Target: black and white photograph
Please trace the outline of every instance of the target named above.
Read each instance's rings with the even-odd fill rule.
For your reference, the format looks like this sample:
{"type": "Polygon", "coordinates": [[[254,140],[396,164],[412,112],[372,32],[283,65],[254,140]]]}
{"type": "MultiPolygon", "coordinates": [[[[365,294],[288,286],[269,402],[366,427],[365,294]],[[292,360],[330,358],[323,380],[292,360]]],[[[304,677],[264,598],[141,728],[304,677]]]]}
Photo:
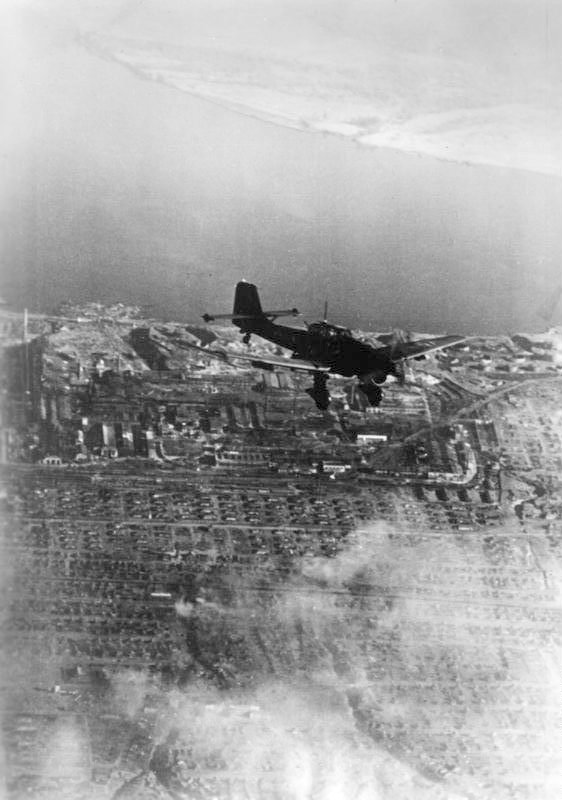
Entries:
{"type": "Polygon", "coordinates": [[[562,795],[562,2],[549,0],[5,0],[0,5],[0,244],[0,800],[559,800],[562,795]]]}

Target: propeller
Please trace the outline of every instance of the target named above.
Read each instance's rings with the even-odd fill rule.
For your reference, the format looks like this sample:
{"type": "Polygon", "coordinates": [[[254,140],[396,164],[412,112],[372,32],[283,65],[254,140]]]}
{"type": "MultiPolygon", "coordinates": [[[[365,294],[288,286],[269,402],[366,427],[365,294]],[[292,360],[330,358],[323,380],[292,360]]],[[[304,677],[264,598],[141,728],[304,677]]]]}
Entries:
{"type": "Polygon", "coordinates": [[[400,386],[404,386],[406,379],[406,372],[405,367],[403,361],[397,361],[394,365],[395,369],[394,376],[396,377],[397,381],[400,386]]]}
{"type": "Polygon", "coordinates": [[[410,331],[406,331],[402,329],[394,329],[391,334],[390,347],[390,355],[394,365],[394,375],[400,386],[404,385],[406,381],[406,368],[405,361],[400,357],[399,346],[412,341],[412,335],[410,331]]]}
{"type": "Polygon", "coordinates": [[[391,358],[394,358],[397,350],[401,344],[407,343],[412,341],[412,336],[411,332],[396,328],[392,331],[390,343],[390,352],[391,358]]]}

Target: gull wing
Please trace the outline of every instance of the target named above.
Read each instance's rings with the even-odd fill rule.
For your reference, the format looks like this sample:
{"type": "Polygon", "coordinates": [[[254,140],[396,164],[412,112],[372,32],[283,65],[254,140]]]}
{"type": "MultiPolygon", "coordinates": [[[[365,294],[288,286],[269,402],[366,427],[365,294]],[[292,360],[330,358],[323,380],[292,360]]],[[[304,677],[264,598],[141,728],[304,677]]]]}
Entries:
{"type": "Polygon", "coordinates": [[[310,373],[321,372],[330,372],[330,367],[302,359],[270,356],[266,354],[257,354],[253,355],[247,354],[240,354],[223,350],[208,349],[191,343],[184,343],[184,348],[196,350],[207,356],[229,363],[235,360],[240,360],[248,362],[254,367],[260,369],[273,370],[277,368],[310,373]]]}
{"type": "Polygon", "coordinates": [[[407,342],[398,342],[390,346],[385,347],[392,361],[399,361],[412,358],[416,358],[432,352],[436,351],[465,342],[470,337],[450,335],[441,337],[422,339],[417,341],[407,342]]]}
{"type": "Polygon", "coordinates": [[[330,367],[302,359],[298,358],[292,358],[278,357],[266,355],[252,355],[229,353],[224,353],[221,357],[229,359],[247,361],[254,367],[267,370],[282,369],[311,373],[318,372],[330,372],[330,367]]]}

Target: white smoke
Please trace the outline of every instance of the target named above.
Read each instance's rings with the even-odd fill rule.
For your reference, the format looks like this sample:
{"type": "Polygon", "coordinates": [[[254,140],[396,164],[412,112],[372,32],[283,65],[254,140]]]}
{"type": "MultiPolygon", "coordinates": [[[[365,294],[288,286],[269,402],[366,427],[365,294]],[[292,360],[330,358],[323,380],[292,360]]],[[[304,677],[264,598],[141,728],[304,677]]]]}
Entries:
{"type": "Polygon", "coordinates": [[[191,617],[194,612],[194,604],[188,601],[180,599],[175,602],[174,607],[176,612],[179,616],[187,619],[191,617]]]}
{"type": "MultiPolygon", "coordinates": [[[[351,713],[344,700],[333,691],[297,680],[293,682],[267,682],[248,693],[234,691],[226,694],[199,682],[182,692],[174,691],[163,695],[159,741],[165,741],[169,732],[173,729],[175,750],[188,753],[191,764],[221,763],[238,776],[241,790],[223,797],[261,799],[264,786],[277,787],[281,797],[291,800],[390,800],[409,800],[413,797],[430,800],[460,800],[460,796],[423,778],[412,768],[400,762],[357,731],[351,713]]],[[[195,774],[180,756],[175,765],[175,777],[178,786],[195,774]]]]}
{"type": "MultiPolygon", "coordinates": [[[[176,601],[178,628],[195,619],[209,665],[224,658],[220,636],[227,634],[254,647],[256,630],[271,661],[261,660],[257,649],[249,664],[230,656],[231,688],[218,690],[208,668],[195,669],[185,688],[170,688],[144,671],[126,670],[111,676],[112,709],[129,723],[142,726],[170,761],[163,773],[149,756],[137,765],[144,778],[135,778],[134,766],[122,777],[123,797],[147,798],[155,783],[179,798],[199,774],[211,774],[216,798],[260,800],[269,789],[285,800],[473,800],[553,800],[559,796],[555,769],[562,747],[558,698],[562,689],[561,652],[553,619],[561,603],[562,571],[540,526],[526,536],[518,524],[485,531],[462,534],[433,531],[421,525],[415,532],[377,523],[350,535],[335,558],[309,557],[297,563],[291,578],[279,580],[255,602],[257,586],[248,574],[228,586],[235,600],[226,607],[202,593],[201,602],[176,601]],[[516,775],[521,788],[511,790],[516,775]]],[[[70,783],[88,782],[87,731],[77,718],[70,717],[53,733],[41,769],[47,780],[63,764],[70,783]]]]}
{"type": "Polygon", "coordinates": [[[113,698],[116,710],[126,718],[130,719],[134,719],[142,708],[145,700],[146,695],[150,689],[152,682],[148,674],[140,670],[133,670],[131,669],[118,672],[112,676],[112,684],[113,698]]]}

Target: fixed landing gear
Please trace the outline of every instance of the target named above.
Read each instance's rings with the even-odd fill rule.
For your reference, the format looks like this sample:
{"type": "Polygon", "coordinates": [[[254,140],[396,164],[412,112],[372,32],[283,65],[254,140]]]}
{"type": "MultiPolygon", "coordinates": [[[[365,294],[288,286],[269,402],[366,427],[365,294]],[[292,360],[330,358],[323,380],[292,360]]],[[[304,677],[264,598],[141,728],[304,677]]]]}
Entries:
{"type": "Polygon", "coordinates": [[[314,379],[313,386],[307,389],[306,392],[315,402],[318,409],[325,410],[329,407],[330,401],[330,395],[327,386],[327,376],[323,373],[314,373],[314,379]]]}
{"type": "Polygon", "coordinates": [[[360,383],[358,387],[365,395],[371,406],[377,407],[380,403],[382,399],[382,390],[379,385],[372,382],[366,383],[368,384],[360,383]]]}

